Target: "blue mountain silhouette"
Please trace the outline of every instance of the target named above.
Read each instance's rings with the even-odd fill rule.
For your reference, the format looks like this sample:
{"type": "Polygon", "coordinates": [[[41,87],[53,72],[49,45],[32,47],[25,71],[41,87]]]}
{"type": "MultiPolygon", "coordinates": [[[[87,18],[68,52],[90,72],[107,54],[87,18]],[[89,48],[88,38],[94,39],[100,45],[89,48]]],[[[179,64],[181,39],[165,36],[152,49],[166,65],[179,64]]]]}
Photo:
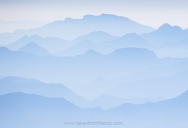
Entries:
{"type": "MultiPolygon", "coordinates": [[[[122,105],[107,111],[103,111],[99,108],[85,109],[81,109],[66,100],[62,98],[51,98],[43,97],[38,95],[19,93],[12,93],[0,96],[0,111],[1,113],[0,118],[1,126],[5,126],[12,127],[12,125],[17,126],[21,128],[27,127],[31,128],[33,126],[37,128],[44,126],[51,128],[51,127],[55,126],[58,128],[63,127],[61,126],[68,127],[63,122],[70,121],[88,121],[86,120],[92,121],[96,121],[100,120],[111,121],[116,120],[121,121],[125,123],[126,122],[123,126],[119,126],[119,127],[123,128],[125,125],[129,128],[134,127],[138,127],[138,126],[142,128],[147,127],[162,127],[160,128],[170,127],[174,128],[178,125],[184,128],[188,126],[187,122],[188,112],[187,108],[188,106],[187,102],[188,96],[188,92],[186,92],[181,95],[172,99],[167,100],[155,103],[135,104],[124,104],[122,105]],[[24,121],[24,125],[20,122],[24,121]]],[[[86,126],[88,128],[92,126],[86,126]]],[[[102,126],[105,128],[108,126],[102,126]]],[[[114,128],[118,126],[116,126],[112,126],[114,128]]]]}
{"type": "Polygon", "coordinates": [[[142,36],[145,40],[154,45],[158,46],[166,42],[168,42],[177,41],[182,39],[186,37],[187,37],[188,33],[188,32],[184,30],[178,26],[172,26],[166,23],[167,24],[164,24],[156,30],[154,32],[142,34],[142,36]]]}
{"type": "MultiPolygon", "coordinates": [[[[104,94],[105,89],[103,88],[102,84],[96,85],[93,82],[96,78],[101,77],[114,80],[113,86],[118,86],[119,84],[130,85],[136,82],[146,80],[147,87],[150,87],[149,84],[156,85],[156,79],[161,84],[155,87],[160,90],[166,87],[173,89],[172,87],[177,87],[175,83],[169,81],[176,81],[176,77],[169,77],[188,68],[187,63],[187,58],[178,59],[172,58],[163,58],[159,59],[152,51],[146,49],[134,48],[127,48],[119,49],[111,53],[107,54],[101,54],[97,52],[91,50],[81,55],[73,57],[56,57],[52,56],[44,57],[28,54],[27,53],[11,51],[5,48],[0,48],[0,54],[1,60],[0,67],[2,76],[16,76],[29,78],[33,78],[49,83],[62,83],[76,91],[79,95],[82,94],[86,97],[94,96],[98,96],[104,94]],[[88,93],[92,91],[88,88],[86,86],[95,88],[100,88],[100,93],[96,92],[88,93]],[[168,77],[167,84],[163,79],[159,80],[154,78],[168,77]],[[151,82],[154,81],[149,79],[154,79],[155,83],[151,82]],[[174,86],[166,86],[172,84],[174,86]],[[129,82],[129,84],[126,83],[129,82]]],[[[124,91],[131,90],[133,91],[130,93],[123,93],[124,95],[127,94],[132,96],[132,94],[137,95],[134,93],[136,88],[141,86],[138,86],[145,82],[141,82],[132,90],[132,89],[133,85],[124,91]]],[[[178,89],[183,90],[185,86],[184,84],[178,89]]],[[[179,82],[182,78],[177,77],[179,82]]],[[[141,95],[145,92],[143,88],[141,95]]],[[[153,96],[153,93],[149,94],[153,96]]],[[[104,86],[107,88],[109,86],[104,86]]],[[[186,82],[186,80],[182,80],[186,82]]],[[[167,94],[163,94],[162,96],[167,94]]]]}
{"type": "Polygon", "coordinates": [[[34,42],[41,47],[45,48],[47,50],[51,53],[54,53],[67,48],[68,48],[70,44],[71,47],[71,43],[70,43],[67,41],[62,39],[51,37],[47,37],[45,38],[37,35],[33,35],[31,36],[24,36],[14,42],[13,42],[6,47],[10,48],[12,50],[17,50],[26,45],[30,43],[30,42],[34,42]]]}
{"type": "Polygon", "coordinates": [[[28,44],[19,49],[19,51],[28,53],[41,56],[46,56],[50,55],[48,51],[45,49],[37,45],[36,43],[32,42],[28,44]]]}
{"type": "Polygon", "coordinates": [[[69,101],[79,106],[84,106],[85,100],[84,98],[78,95],[72,91],[62,84],[47,84],[37,80],[33,79],[28,79],[16,77],[12,77],[10,76],[8,77],[2,78],[0,81],[0,94],[4,94],[16,92],[21,92],[25,93],[34,94],[40,95],[48,97],[60,97],[64,98],[69,101]]]}
{"type": "Polygon", "coordinates": [[[133,47],[136,48],[142,48],[153,49],[152,45],[151,45],[144,40],[143,38],[138,35],[134,33],[127,34],[121,37],[112,37],[108,39],[105,40],[107,41],[103,41],[99,38],[105,37],[103,32],[101,33],[97,32],[94,32],[94,36],[92,32],[91,35],[87,36],[89,35],[78,37],[75,41],[73,46],[65,50],[63,50],[56,55],[65,56],[75,56],[81,54],[82,54],[88,50],[95,50],[99,52],[104,54],[109,53],[118,49],[125,48],[133,47]],[[93,43],[97,41],[93,39],[93,38],[101,40],[100,43],[93,43]],[[84,39],[83,40],[82,42],[80,38],[84,39]],[[95,37],[92,37],[93,36],[95,37]]]}
{"type": "Polygon", "coordinates": [[[153,31],[154,29],[150,27],[142,25],[125,17],[108,14],[104,14],[97,16],[91,15],[87,15],[82,18],[83,19],[73,19],[69,18],[64,20],[65,21],[56,21],[48,24],[41,27],[35,28],[33,29],[16,31],[13,33],[4,33],[0,34],[0,41],[5,43],[5,44],[13,42],[17,40],[25,35],[38,35],[44,37],[56,37],[71,40],[76,38],[82,35],[88,34],[95,31],[103,31],[110,34],[117,36],[120,36],[125,34],[134,32],[137,33],[144,33],[153,31]]]}
{"type": "Polygon", "coordinates": [[[80,36],[74,40],[74,41],[78,42],[86,40],[88,40],[98,43],[106,41],[110,41],[118,38],[118,37],[111,35],[105,32],[100,31],[96,31],[91,33],[90,33],[86,35],[80,36]]]}

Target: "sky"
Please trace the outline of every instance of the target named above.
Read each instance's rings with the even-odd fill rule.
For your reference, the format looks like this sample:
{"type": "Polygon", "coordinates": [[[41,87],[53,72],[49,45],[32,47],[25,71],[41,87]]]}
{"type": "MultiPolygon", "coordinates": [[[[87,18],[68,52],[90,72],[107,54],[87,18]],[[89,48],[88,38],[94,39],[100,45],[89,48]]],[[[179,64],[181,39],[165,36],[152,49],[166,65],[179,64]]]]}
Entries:
{"type": "Polygon", "coordinates": [[[177,25],[183,28],[188,28],[188,14],[187,16],[188,8],[188,0],[0,0],[0,21],[22,21],[29,20],[43,22],[51,22],[57,20],[63,20],[68,17],[71,18],[82,18],[85,14],[99,15],[104,13],[109,14],[113,14],[126,17],[130,19],[140,23],[144,25],[150,26],[154,28],[158,28],[160,26],[164,23],[168,23],[172,25],[177,25]]]}

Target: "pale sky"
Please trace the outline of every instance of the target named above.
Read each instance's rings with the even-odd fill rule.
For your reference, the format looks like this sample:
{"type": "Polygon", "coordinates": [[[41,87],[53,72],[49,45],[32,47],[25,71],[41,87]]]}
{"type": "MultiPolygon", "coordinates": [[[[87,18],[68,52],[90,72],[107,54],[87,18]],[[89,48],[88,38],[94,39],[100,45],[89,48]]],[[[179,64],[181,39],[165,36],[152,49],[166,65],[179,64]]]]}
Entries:
{"type": "Polygon", "coordinates": [[[188,0],[0,0],[0,20],[7,21],[30,20],[46,22],[51,22],[57,20],[63,20],[68,17],[73,18],[81,18],[87,14],[99,15],[103,13],[109,14],[113,14],[126,17],[142,24],[157,28],[164,23],[168,23],[172,25],[177,25],[183,28],[188,28],[188,0]]]}

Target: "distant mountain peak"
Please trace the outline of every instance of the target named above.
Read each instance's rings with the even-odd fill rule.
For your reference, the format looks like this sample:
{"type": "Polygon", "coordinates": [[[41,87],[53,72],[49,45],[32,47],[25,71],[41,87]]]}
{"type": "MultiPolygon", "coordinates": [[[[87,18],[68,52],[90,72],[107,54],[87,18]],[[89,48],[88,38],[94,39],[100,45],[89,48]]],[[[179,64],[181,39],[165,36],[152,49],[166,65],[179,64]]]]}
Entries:
{"type": "Polygon", "coordinates": [[[22,37],[17,41],[24,40],[30,40],[31,38],[35,39],[40,40],[42,37],[38,35],[34,35],[28,36],[30,35],[25,35],[22,37]]]}
{"type": "Polygon", "coordinates": [[[39,46],[34,42],[29,42],[31,43],[27,44],[27,46],[37,47],[41,47],[39,46]]]}
{"type": "MultiPolygon", "coordinates": [[[[58,20],[56,21],[51,22],[53,23],[49,23],[49,24],[56,25],[61,25],[63,23],[63,20],[58,20]]],[[[64,21],[65,21],[70,18],[66,18],[64,21]]]]}
{"type": "Polygon", "coordinates": [[[90,36],[94,36],[96,38],[95,36],[114,36],[107,33],[108,32],[100,31],[95,31],[93,32],[92,32],[86,35],[90,36]]]}
{"type": "Polygon", "coordinates": [[[37,49],[42,48],[43,50],[43,48],[39,46],[34,42],[31,42],[27,44],[20,49],[22,52],[24,48],[25,49],[32,48],[34,49],[37,49]]]}
{"type": "Polygon", "coordinates": [[[135,48],[131,47],[129,48],[122,48],[118,49],[111,53],[110,54],[116,55],[120,56],[121,55],[129,57],[133,55],[134,56],[138,56],[139,58],[146,57],[157,58],[157,57],[154,52],[145,48],[135,48]]]}
{"type": "Polygon", "coordinates": [[[112,14],[101,14],[100,17],[111,18],[115,18],[124,19],[125,21],[125,19],[129,20],[127,17],[119,16],[112,14]]]}
{"type": "Polygon", "coordinates": [[[96,43],[96,42],[99,43],[97,42],[110,41],[116,39],[117,37],[102,31],[96,31],[92,32],[88,34],[80,36],[79,37],[75,39],[75,41],[79,41],[88,40],[92,41],[96,43]]]}
{"type": "Polygon", "coordinates": [[[89,35],[96,34],[108,34],[108,33],[101,31],[95,31],[90,33],[89,34],[89,35]]]}
{"type": "Polygon", "coordinates": [[[126,34],[120,37],[121,38],[129,38],[127,37],[131,38],[135,37],[133,38],[139,38],[137,37],[141,38],[138,34],[134,33],[128,33],[130,34],[126,34]]]}
{"type": "Polygon", "coordinates": [[[95,51],[96,50],[90,49],[92,50],[88,50],[83,54],[86,55],[99,55],[101,54],[95,51]]]}
{"type": "Polygon", "coordinates": [[[49,55],[49,52],[44,48],[40,46],[33,42],[31,42],[19,49],[19,51],[20,51],[33,54],[36,55],[44,56],[49,55]]]}
{"type": "Polygon", "coordinates": [[[177,31],[178,30],[182,30],[182,28],[178,26],[171,26],[170,24],[166,23],[159,27],[159,30],[172,30],[173,29],[177,31]]]}
{"type": "Polygon", "coordinates": [[[82,18],[85,19],[92,19],[97,18],[107,20],[111,20],[115,19],[118,20],[116,19],[121,20],[119,19],[126,20],[131,20],[127,18],[126,17],[114,15],[112,14],[102,14],[100,15],[95,15],[97,16],[93,15],[86,15],[82,18]]]}
{"type": "Polygon", "coordinates": [[[165,23],[158,28],[160,29],[166,28],[170,28],[173,27],[169,24],[167,23],[165,23]]]}
{"type": "Polygon", "coordinates": [[[103,31],[116,36],[121,36],[128,33],[134,32],[140,34],[146,33],[154,31],[155,30],[151,27],[143,25],[137,22],[127,18],[123,16],[119,16],[110,14],[103,14],[99,15],[86,15],[81,18],[71,19],[73,18],[67,18],[63,20],[61,20],[55,21],[39,27],[26,30],[19,31],[12,33],[6,33],[7,36],[6,36],[2,34],[6,34],[4,33],[0,34],[2,38],[1,37],[1,42],[8,44],[14,42],[19,39],[25,35],[38,35],[42,37],[54,37],[67,40],[72,40],[79,36],[84,35],[90,33],[94,31],[103,31]],[[10,35],[10,39],[6,37],[10,35]]]}

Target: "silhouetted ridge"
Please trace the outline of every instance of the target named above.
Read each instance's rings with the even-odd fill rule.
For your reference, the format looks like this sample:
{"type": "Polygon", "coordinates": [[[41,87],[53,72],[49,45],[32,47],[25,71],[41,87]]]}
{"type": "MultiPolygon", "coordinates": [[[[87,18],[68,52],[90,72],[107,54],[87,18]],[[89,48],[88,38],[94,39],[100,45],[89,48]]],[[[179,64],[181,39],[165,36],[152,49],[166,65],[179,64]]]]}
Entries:
{"type": "Polygon", "coordinates": [[[154,52],[143,48],[122,48],[120,49],[119,49],[111,53],[111,55],[122,56],[126,56],[131,58],[132,57],[136,57],[136,56],[140,58],[141,57],[146,57],[157,58],[157,57],[154,52]]]}
{"type": "Polygon", "coordinates": [[[25,105],[24,111],[26,108],[26,110],[30,108],[34,108],[39,109],[42,105],[45,109],[45,105],[48,108],[54,107],[58,108],[59,107],[63,107],[60,109],[64,108],[64,112],[65,111],[69,109],[76,109],[77,107],[75,105],[63,98],[49,98],[42,96],[34,94],[28,94],[20,92],[14,92],[16,93],[11,93],[3,95],[0,96],[0,101],[4,101],[3,100],[7,102],[3,104],[4,105],[13,105],[15,108],[20,107],[24,107],[25,105]],[[14,101],[16,102],[13,102],[14,101]]]}
{"type": "Polygon", "coordinates": [[[34,83],[38,83],[42,84],[42,82],[35,79],[28,79],[19,77],[7,76],[8,77],[4,77],[4,78],[0,80],[1,83],[8,83],[6,82],[11,83],[20,83],[24,84],[31,83],[29,84],[34,83]]]}
{"type": "Polygon", "coordinates": [[[44,48],[42,47],[41,47],[35,43],[33,42],[31,42],[19,49],[19,51],[20,51],[33,54],[35,55],[44,56],[49,55],[48,51],[44,48]]]}
{"type": "Polygon", "coordinates": [[[117,16],[112,14],[102,14],[98,16],[90,15],[86,15],[82,18],[85,19],[91,19],[89,20],[98,18],[100,19],[103,20],[116,20],[114,19],[119,20],[125,20],[129,21],[129,19],[125,17],[121,16],[117,16]]]}
{"type": "Polygon", "coordinates": [[[100,55],[102,55],[94,50],[89,50],[85,52],[84,55],[91,56],[95,56],[98,55],[96,56],[100,55]]]}
{"type": "Polygon", "coordinates": [[[8,48],[4,47],[0,47],[0,53],[9,52],[10,50],[8,48]]]}
{"type": "Polygon", "coordinates": [[[138,34],[134,33],[130,33],[125,35],[124,35],[121,37],[119,38],[121,39],[133,40],[131,39],[137,40],[135,39],[143,40],[138,34]]]}
{"type": "Polygon", "coordinates": [[[110,41],[115,39],[118,37],[109,34],[105,32],[101,31],[95,31],[93,32],[85,35],[79,36],[79,37],[75,39],[75,41],[79,41],[88,40],[96,42],[110,41]]]}
{"type": "Polygon", "coordinates": [[[167,23],[166,23],[161,26],[159,28],[160,31],[168,31],[168,32],[173,30],[174,31],[182,31],[182,29],[178,26],[172,26],[167,23]]]}

